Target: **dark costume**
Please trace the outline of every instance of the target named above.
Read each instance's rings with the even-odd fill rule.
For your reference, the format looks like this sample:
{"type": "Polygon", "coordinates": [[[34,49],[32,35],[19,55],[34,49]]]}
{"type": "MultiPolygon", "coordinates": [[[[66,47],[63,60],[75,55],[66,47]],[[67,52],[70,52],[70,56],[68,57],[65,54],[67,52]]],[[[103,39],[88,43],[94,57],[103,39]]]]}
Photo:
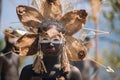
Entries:
{"type": "Polygon", "coordinates": [[[77,68],[74,66],[69,67],[71,68],[71,72],[70,73],[66,73],[62,71],[64,70],[60,70],[60,67],[54,67],[47,73],[41,74],[33,72],[35,71],[31,69],[33,69],[32,65],[28,65],[24,67],[21,73],[20,79],[18,80],[39,80],[37,79],[42,80],[57,80],[58,77],[58,79],[59,80],[59,78],[63,78],[63,80],[83,80],[81,78],[81,74],[78,69],[79,68],[77,68]]]}

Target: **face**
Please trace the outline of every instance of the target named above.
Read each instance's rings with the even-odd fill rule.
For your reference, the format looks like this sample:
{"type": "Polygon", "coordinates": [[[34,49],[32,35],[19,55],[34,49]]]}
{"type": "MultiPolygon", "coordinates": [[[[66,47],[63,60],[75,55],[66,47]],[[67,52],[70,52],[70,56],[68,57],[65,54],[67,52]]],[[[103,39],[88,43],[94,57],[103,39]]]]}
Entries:
{"type": "Polygon", "coordinates": [[[62,38],[58,35],[56,35],[52,37],[49,37],[47,34],[43,36],[42,35],[40,43],[41,45],[41,49],[45,56],[46,55],[55,55],[53,56],[61,54],[63,50],[62,46],[63,48],[63,42],[62,38]]]}

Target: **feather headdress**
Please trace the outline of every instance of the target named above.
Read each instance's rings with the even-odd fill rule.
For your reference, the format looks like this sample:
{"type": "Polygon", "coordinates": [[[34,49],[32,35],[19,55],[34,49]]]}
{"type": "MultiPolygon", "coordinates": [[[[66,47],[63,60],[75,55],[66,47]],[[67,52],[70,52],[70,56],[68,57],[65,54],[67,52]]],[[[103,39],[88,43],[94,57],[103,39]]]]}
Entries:
{"type": "Polygon", "coordinates": [[[18,17],[19,18],[21,22],[28,31],[33,33],[23,35],[17,42],[20,48],[20,53],[18,53],[22,56],[32,55],[37,53],[38,45],[37,46],[38,33],[38,29],[43,21],[47,19],[52,19],[57,20],[64,25],[65,31],[65,38],[67,43],[66,47],[67,51],[68,59],[73,61],[80,60],[84,58],[86,54],[86,49],[84,45],[78,40],[76,38],[72,37],[72,35],[79,31],[82,27],[83,28],[86,21],[88,15],[86,11],[87,10],[74,10],[67,13],[62,16],[62,12],[61,5],[59,0],[44,0],[42,3],[41,9],[40,11],[32,7],[27,6],[23,5],[19,5],[16,9],[18,17]],[[29,41],[29,45],[28,43],[29,41]],[[47,7],[48,6],[50,7],[47,7]]]}

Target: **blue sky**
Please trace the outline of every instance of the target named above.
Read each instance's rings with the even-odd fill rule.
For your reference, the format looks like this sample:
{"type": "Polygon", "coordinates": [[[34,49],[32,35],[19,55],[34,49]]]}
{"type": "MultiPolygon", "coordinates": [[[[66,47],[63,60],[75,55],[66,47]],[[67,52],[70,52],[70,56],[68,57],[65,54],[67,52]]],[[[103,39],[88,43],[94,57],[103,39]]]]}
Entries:
{"type": "MultiPolygon", "coordinates": [[[[16,8],[17,6],[22,4],[23,5],[28,5],[29,4],[27,0],[2,0],[2,9],[1,22],[2,26],[1,24],[1,29],[0,30],[2,30],[2,31],[6,28],[11,27],[9,26],[16,28],[20,28],[18,27],[23,28],[22,24],[20,23],[19,22],[16,12],[16,8]],[[17,22],[19,23],[14,23],[17,22]]],[[[30,1],[31,0],[29,0],[29,1],[30,1]]]]}

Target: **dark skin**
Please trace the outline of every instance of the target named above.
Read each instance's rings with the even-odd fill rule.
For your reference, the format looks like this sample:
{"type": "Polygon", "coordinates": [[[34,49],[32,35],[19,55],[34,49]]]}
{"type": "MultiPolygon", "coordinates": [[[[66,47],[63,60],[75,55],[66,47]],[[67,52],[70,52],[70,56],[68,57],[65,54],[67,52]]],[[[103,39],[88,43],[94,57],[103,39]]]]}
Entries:
{"type": "Polygon", "coordinates": [[[0,80],[18,80],[19,78],[18,79],[19,75],[18,71],[19,61],[19,56],[14,53],[13,51],[18,49],[17,48],[16,46],[15,48],[15,40],[17,40],[18,39],[17,34],[18,33],[13,32],[15,31],[9,32],[10,31],[6,29],[4,32],[5,36],[5,41],[6,45],[4,49],[0,51],[0,80]],[[11,51],[13,52],[10,52],[11,51]]]}
{"type": "MultiPolygon", "coordinates": [[[[7,61],[5,56],[0,56],[0,80],[7,80],[5,79],[6,75],[6,69],[10,67],[9,63],[7,62],[9,61],[7,61]]],[[[2,54],[1,52],[0,54],[2,54]]]]}
{"type": "Polygon", "coordinates": [[[52,38],[49,39],[45,37],[46,38],[43,38],[40,44],[41,44],[41,49],[44,55],[43,56],[43,61],[47,71],[47,73],[39,73],[41,74],[35,73],[32,69],[32,65],[27,65],[29,66],[24,67],[21,73],[20,78],[19,80],[58,80],[56,79],[62,77],[65,78],[61,80],[82,80],[81,78],[81,74],[79,70],[79,69],[74,66],[71,65],[70,67],[71,71],[68,73],[67,73],[62,70],[60,65],[61,61],[61,55],[64,51],[63,50],[63,43],[60,38],[54,38],[50,39],[52,38]]]}

